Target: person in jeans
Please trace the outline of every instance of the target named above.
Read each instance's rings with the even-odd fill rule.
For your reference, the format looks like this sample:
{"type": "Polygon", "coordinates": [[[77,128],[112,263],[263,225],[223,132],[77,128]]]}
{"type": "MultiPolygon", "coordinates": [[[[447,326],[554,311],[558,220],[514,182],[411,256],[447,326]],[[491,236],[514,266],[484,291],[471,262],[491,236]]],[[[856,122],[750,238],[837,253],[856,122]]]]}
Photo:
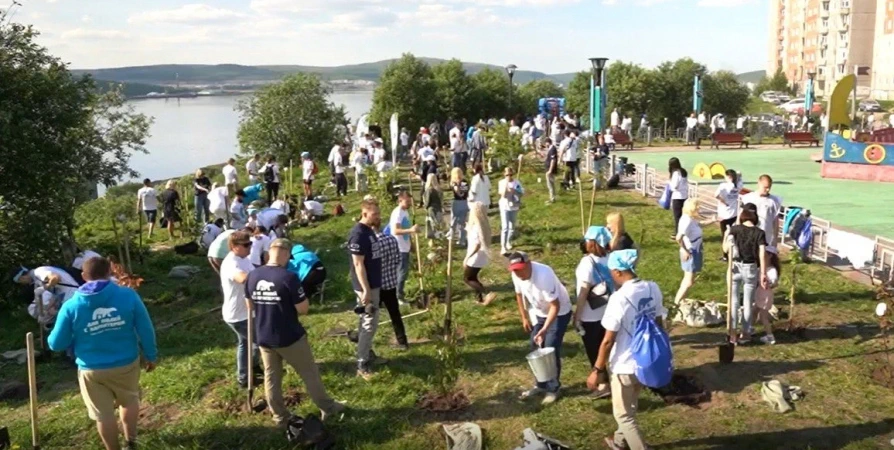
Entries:
{"type": "MultiPolygon", "coordinates": [[[[725,181],[719,185],[715,193],[715,197],[718,201],[717,206],[717,218],[720,222],[721,236],[725,236],[729,227],[736,223],[737,215],[739,207],[739,195],[741,187],[737,174],[733,169],[728,169],[725,174],[725,181]]],[[[725,249],[721,261],[727,262],[727,252],[725,249]]]]}
{"type": "MultiPolygon", "coordinates": [[[[599,349],[606,332],[601,322],[605,312],[607,301],[614,288],[613,282],[607,267],[609,253],[607,249],[612,236],[604,226],[590,226],[587,231],[582,242],[581,248],[584,254],[575,272],[577,285],[576,305],[574,319],[575,327],[580,332],[586,353],[591,367],[595,364],[599,353],[599,349]]],[[[595,394],[598,399],[610,395],[610,391],[606,389],[595,394]]]]}
{"type": "Polygon", "coordinates": [[[202,169],[198,169],[195,173],[194,186],[194,202],[196,223],[202,225],[211,220],[210,202],[207,195],[210,193],[212,184],[210,180],[204,173],[202,169]]]}
{"type": "Polygon", "coordinates": [[[452,167],[461,169],[464,174],[467,166],[468,155],[468,151],[464,141],[458,133],[451,133],[449,141],[452,155],[452,167]]]}
{"type": "Polygon", "coordinates": [[[443,197],[437,177],[436,173],[429,173],[425,181],[423,196],[423,204],[427,211],[426,230],[426,235],[429,240],[439,238],[442,220],[443,208],[443,197]]]}
{"type": "Polygon", "coordinates": [[[766,283],[759,284],[755,293],[755,305],[756,313],[764,328],[766,334],[759,340],[766,345],[775,345],[776,341],[773,332],[770,310],[773,306],[774,295],[774,291],[778,284],[779,278],[781,271],[779,259],[777,255],[771,252],[766,252],[767,263],[765,272],[766,274],[766,283]]]}
{"type": "Polygon", "coordinates": [[[270,205],[279,195],[280,181],[280,169],[274,156],[268,156],[266,164],[260,170],[264,177],[265,187],[267,194],[267,204],[270,205]]]}
{"type": "Polygon", "coordinates": [[[681,266],[684,275],[675,298],[675,304],[679,304],[686,296],[690,288],[694,285],[695,275],[701,271],[703,264],[703,246],[702,238],[703,234],[698,215],[699,201],[695,199],[687,199],[682,208],[682,216],[679,222],[675,239],[679,245],[681,266]]]}
{"type": "Polygon", "coordinates": [[[334,178],[336,186],[336,193],[337,197],[345,196],[347,195],[348,183],[345,173],[346,161],[346,157],[342,148],[343,147],[338,147],[338,151],[332,156],[333,160],[332,163],[334,170],[334,178]]]}
{"type": "Polygon", "coordinates": [[[93,257],[86,260],[82,267],[82,275],[86,283],[80,287],[70,300],[63,303],[48,339],[49,348],[54,351],[73,350],[77,365],[80,391],[90,418],[96,422],[98,432],[107,450],[120,450],[118,425],[114,409],[119,409],[127,450],[137,449],[137,430],[140,408],[140,352],[145,360],[144,370],[151,372],[156,366],[158,357],[154,327],[147,310],[139,295],[134,290],[111,283],[111,263],[105,258],[93,257]]]}
{"type": "MultiPolygon", "coordinates": [[[[241,231],[236,231],[229,235],[227,242],[230,250],[220,265],[220,277],[223,296],[222,316],[224,320],[237,336],[236,366],[237,370],[237,382],[243,388],[247,387],[248,379],[248,311],[245,300],[245,284],[248,274],[255,268],[249,259],[249,255],[252,245],[251,239],[248,233],[241,231]]],[[[252,364],[256,363],[256,359],[253,359],[252,364]]],[[[256,358],[257,354],[253,352],[256,358]]]]}
{"type": "Polygon", "coordinates": [[[372,359],[372,347],[379,320],[380,296],[382,280],[382,271],[381,250],[374,228],[379,227],[380,217],[379,207],[374,200],[366,199],[361,202],[361,218],[352,229],[348,237],[347,246],[348,251],[351,255],[350,275],[360,311],[359,318],[357,354],[358,367],[357,374],[366,380],[371,379],[372,375],[370,364],[372,359]]]}
{"type": "Polygon", "coordinates": [[[675,157],[669,159],[669,173],[670,179],[669,184],[671,192],[671,208],[673,213],[674,225],[674,230],[678,229],[679,222],[683,214],[683,204],[688,198],[688,172],[683,168],[679,159],[675,157]]]}
{"type": "Polygon", "coordinates": [[[465,226],[469,213],[468,197],[469,193],[469,184],[464,180],[463,171],[458,168],[451,169],[451,189],[453,192],[454,198],[451,209],[451,231],[452,235],[461,247],[466,245],[466,230],[465,226]]]}
{"type": "Polygon", "coordinates": [[[291,242],[286,239],[277,239],[271,245],[271,257],[267,264],[252,271],[245,282],[244,293],[248,310],[254,310],[254,329],[264,366],[264,385],[267,402],[276,424],[281,427],[285,427],[293,416],[286,406],[282,391],[283,371],[283,361],[289,364],[301,378],[308,394],[314,403],[321,411],[322,421],[346,409],[344,405],[333,400],[326,392],[305,331],[298,319],[298,315],[306,315],[309,310],[309,304],[296,274],[286,269],[290,256],[291,242]]]}
{"type": "Polygon", "coordinates": [[[478,277],[479,273],[489,263],[489,256],[488,252],[492,234],[487,215],[487,208],[482,203],[472,202],[468,222],[466,227],[467,233],[467,253],[464,260],[464,282],[475,291],[477,303],[487,305],[496,298],[496,294],[492,292],[485,294],[486,290],[478,277]]]}
{"type": "Polygon", "coordinates": [[[564,138],[559,147],[559,152],[563,161],[566,166],[565,178],[563,183],[565,188],[569,189],[573,188],[578,178],[577,171],[578,163],[577,144],[576,139],[570,130],[564,130],[564,138]]]}
{"type": "Polygon", "coordinates": [[[546,170],[545,174],[546,182],[549,194],[549,199],[547,203],[551,204],[555,202],[555,180],[558,168],[558,151],[556,147],[549,138],[545,138],[545,142],[544,144],[547,148],[545,163],[546,170]]]}
{"type": "Polygon", "coordinates": [[[531,334],[531,343],[534,348],[551,347],[555,349],[556,364],[558,369],[556,379],[546,382],[536,382],[535,387],[523,393],[520,398],[524,399],[544,393],[542,404],[551,404],[557,400],[560,388],[561,364],[561,352],[565,333],[572,316],[570,299],[567,290],[549,266],[532,261],[525,252],[515,252],[509,256],[509,267],[516,295],[516,302],[524,330],[531,334]]]}
{"type": "Polygon", "coordinates": [[[607,265],[617,290],[610,297],[602,322],[606,332],[593,370],[587,379],[587,387],[593,391],[602,391],[609,383],[612,394],[612,408],[618,427],[613,437],[605,437],[605,442],[611,450],[644,450],[648,448],[645,439],[637,421],[638,399],[642,386],[635,376],[636,364],[631,351],[633,331],[638,317],[645,315],[653,318],[660,327],[668,313],[662,302],[662,291],[655,282],[639,280],[634,271],[638,256],[636,250],[621,250],[610,253],[607,265]],[[608,372],[609,365],[611,369],[610,378],[608,372]]]}
{"type": "Polygon", "coordinates": [[[739,218],[740,224],[731,227],[723,245],[724,251],[731,254],[733,258],[731,291],[732,295],[732,328],[729,342],[741,344],[750,343],[752,331],[752,310],[758,285],[766,287],[767,283],[766,271],[767,267],[766,239],[764,231],[757,227],[758,219],[757,214],[750,209],[744,209],[739,218]],[[742,333],[737,336],[735,331],[739,322],[739,310],[740,304],[744,310],[744,315],[741,319],[742,325],[742,333]],[[742,296],[740,301],[740,289],[742,296]]]}
{"type": "Polygon", "coordinates": [[[405,285],[408,277],[410,264],[411,236],[418,232],[418,225],[411,225],[410,218],[407,210],[413,206],[413,201],[411,193],[405,190],[401,190],[398,195],[398,206],[395,207],[390,216],[389,227],[392,235],[396,236],[400,253],[400,264],[398,276],[398,282],[396,295],[399,302],[405,301],[405,285]]]}
{"type": "Polygon", "coordinates": [[[516,228],[521,198],[523,193],[523,189],[519,181],[514,178],[514,170],[510,167],[504,168],[504,178],[499,181],[498,186],[500,216],[501,218],[501,254],[505,255],[509,253],[513,247],[511,241],[514,236],[516,228]]]}
{"type": "Polygon", "coordinates": [[[409,346],[397,296],[397,291],[401,262],[398,240],[402,239],[393,235],[386,235],[380,231],[376,231],[381,253],[382,283],[380,294],[380,302],[384,304],[389,314],[397,343],[396,348],[403,351],[409,350],[409,346]]]}
{"type": "Polygon", "coordinates": [[[474,174],[472,178],[468,200],[471,202],[477,202],[484,205],[485,209],[489,209],[491,204],[490,195],[490,190],[491,186],[489,178],[483,168],[482,164],[475,164],[474,169],[474,174]]]}

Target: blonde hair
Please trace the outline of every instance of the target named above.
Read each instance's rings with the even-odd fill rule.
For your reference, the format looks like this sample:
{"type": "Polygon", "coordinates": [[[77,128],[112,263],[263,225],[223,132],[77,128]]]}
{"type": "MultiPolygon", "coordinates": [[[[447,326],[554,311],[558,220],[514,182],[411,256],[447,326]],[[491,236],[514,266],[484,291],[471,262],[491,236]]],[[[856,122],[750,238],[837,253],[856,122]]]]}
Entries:
{"type": "Polygon", "coordinates": [[[427,175],[425,186],[425,189],[432,189],[436,191],[440,191],[440,184],[437,180],[437,176],[432,173],[427,175]]]}
{"type": "Polygon", "coordinates": [[[204,173],[202,169],[198,169],[197,171],[196,169],[195,176],[196,178],[201,177],[205,174],[204,173]]]}
{"type": "Polygon", "coordinates": [[[168,189],[173,189],[176,185],[176,181],[174,180],[168,180],[165,185],[165,188],[168,189]]]}
{"type": "Polygon", "coordinates": [[[612,238],[610,245],[612,250],[620,248],[620,242],[626,231],[625,228],[625,224],[623,216],[620,212],[612,212],[607,215],[606,220],[606,226],[612,231],[612,238]]]}
{"type": "Polygon", "coordinates": [[[458,183],[463,178],[463,174],[462,169],[458,168],[460,167],[456,167],[451,170],[450,179],[451,183],[458,183]]]}
{"type": "Polygon", "coordinates": [[[699,218],[699,206],[700,204],[698,198],[688,198],[684,203],[682,209],[682,213],[690,217],[695,218],[699,218]]]}
{"type": "Polygon", "coordinates": [[[487,215],[487,209],[481,202],[469,202],[470,210],[467,224],[467,228],[472,229],[477,229],[478,231],[481,243],[481,247],[486,250],[488,249],[492,236],[492,234],[487,215]]]}

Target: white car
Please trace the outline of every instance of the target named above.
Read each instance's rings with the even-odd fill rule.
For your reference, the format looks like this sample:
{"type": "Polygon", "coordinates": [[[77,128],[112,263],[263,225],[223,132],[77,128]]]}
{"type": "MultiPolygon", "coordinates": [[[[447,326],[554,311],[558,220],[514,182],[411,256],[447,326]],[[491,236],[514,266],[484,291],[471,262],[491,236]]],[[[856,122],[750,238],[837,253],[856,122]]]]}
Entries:
{"type": "Polygon", "coordinates": [[[777,97],[780,101],[780,103],[785,103],[791,101],[791,97],[790,96],[785,94],[777,93],[776,95],[777,97]]]}
{"type": "MultiPolygon", "coordinates": [[[[804,108],[805,98],[796,98],[782,104],[778,108],[789,114],[794,114],[792,113],[800,114],[804,112],[804,108]]],[[[823,110],[821,102],[815,101],[812,107],[811,114],[821,114],[823,110]]]]}
{"type": "Polygon", "coordinates": [[[760,95],[760,99],[765,102],[779,105],[781,102],[776,93],[772,91],[765,91],[760,95]]]}

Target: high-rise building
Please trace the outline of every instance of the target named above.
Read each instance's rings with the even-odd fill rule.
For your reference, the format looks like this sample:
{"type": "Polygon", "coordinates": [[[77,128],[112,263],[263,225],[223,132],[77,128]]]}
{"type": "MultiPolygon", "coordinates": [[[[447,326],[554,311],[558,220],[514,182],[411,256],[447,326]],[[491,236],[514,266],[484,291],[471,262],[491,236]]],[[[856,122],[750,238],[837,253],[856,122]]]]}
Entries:
{"type": "Polygon", "coordinates": [[[872,75],[872,95],[875,99],[884,100],[894,100],[894,0],[878,0],[876,16],[873,63],[871,67],[872,75]]]}
{"type": "MultiPolygon", "coordinates": [[[[873,46],[876,35],[876,11],[878,2],[888,2],[893,0],[771,0],[770,27],[770,45],[767,71],[770,76],[780,67],[790,82],[798,86],[799,91],[803,92],[808,73],[813,71],[816,75],[815,91],[817,96],[829,95],[839,79],[850,73],[854,73],[855,67],[871,66],[873,61],[873,46]]],[[[868,95],[872,79],[871,74],[858,76],[858,94],[868,95]]]]}

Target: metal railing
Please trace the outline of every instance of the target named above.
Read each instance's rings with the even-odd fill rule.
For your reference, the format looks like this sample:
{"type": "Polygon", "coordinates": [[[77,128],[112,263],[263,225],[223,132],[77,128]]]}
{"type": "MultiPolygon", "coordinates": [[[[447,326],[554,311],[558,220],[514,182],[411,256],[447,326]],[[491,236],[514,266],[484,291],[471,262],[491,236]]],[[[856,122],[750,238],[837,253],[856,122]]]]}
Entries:
{"type": "MultiPolygon", "coordinates": [[[[812,230],[813,238],[810,247],[805,251],[812,260],[821,261],[826,264],[840,266],[842,259],[838,251],[829,247],[829,234],[834,231],[849,233],[874,241],[873,258],[869,264],[858,270],[876,280],[887,282],[894,281],[894,239],[877,236],[872,237],[852,230],[834,226],[832,222],[812,214],[812,230]]],[[[660,198],[670,177],[645,164],[634,164],[635,170],[632,188],[646,197],[660,198]]],[[[717,209],[718,202],[714,196],[714,186],[706,186],[689,180],[689,197],[699,199],[700,213],[705,216],[713,216],[717,209]]],[[[782,233],[784,217],[790,208],[785,208],[780,216],[778,225],[780,246],[790,249],[796,248],[796,243],[782,233]]]]}

